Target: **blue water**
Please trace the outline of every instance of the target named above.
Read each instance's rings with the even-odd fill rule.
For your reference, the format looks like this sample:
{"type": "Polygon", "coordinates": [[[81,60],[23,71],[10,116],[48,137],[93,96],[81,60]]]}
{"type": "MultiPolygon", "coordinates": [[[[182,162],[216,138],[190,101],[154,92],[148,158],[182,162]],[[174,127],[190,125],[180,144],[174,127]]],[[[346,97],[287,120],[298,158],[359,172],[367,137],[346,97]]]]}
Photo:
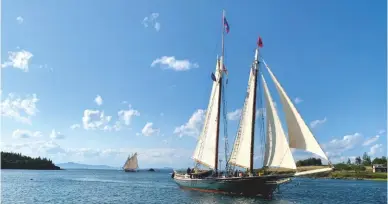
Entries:
{"type": "Polygon", "coordinates": [[[26,203],[42,204],[51,203],[59,204],[64,203],[96,203],[100,204],[107,203],[139,203],[194,204],[223,203],[221,204],[236,203],[242,204],[259,203],[293,203],[314,204],[327,203],[334,204],[339,203],[351,204],[355,203],[364,204],[371,203],[375,204],[382,203],[387,203],[387,183],[380,181],[364,181],[342,180],[316,179],[294,179],[291,183],[281,186],[280,193],[275,194],[273,201],[268,201],[258,198],[233,197],[217,194],[197,192],[179,189],[171,178],[169,172],[149,172],[127,173],[115,170],[74,170],[52,171],[20,170],[1,170],[1,203],[7,204],[26,203]]]}

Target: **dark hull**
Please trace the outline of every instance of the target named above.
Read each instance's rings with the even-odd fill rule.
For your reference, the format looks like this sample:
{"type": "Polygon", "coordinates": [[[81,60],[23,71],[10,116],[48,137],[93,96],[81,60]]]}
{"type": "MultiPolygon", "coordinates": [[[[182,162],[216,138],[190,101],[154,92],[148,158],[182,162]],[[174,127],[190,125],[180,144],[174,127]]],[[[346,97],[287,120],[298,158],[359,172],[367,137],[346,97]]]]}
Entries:
{"type": "Polygon", "coordinates": [[[136,170],[128,169],[124,169],[125,172],[136,172],[136,170]]]}
{"type": "Polygon", "coordinates": [[[222,193],[227,194],[249,196],[261,196],[265,198],[272,198],[273,193],[279,185],[281,180],[291,177],[290,175],[275,175],[265,176],[243,177],[219,178],[190,179],[180,175],[174,177],[175,182],[182,188],[187,189],[200,191],[207,192],[222,193]]]}

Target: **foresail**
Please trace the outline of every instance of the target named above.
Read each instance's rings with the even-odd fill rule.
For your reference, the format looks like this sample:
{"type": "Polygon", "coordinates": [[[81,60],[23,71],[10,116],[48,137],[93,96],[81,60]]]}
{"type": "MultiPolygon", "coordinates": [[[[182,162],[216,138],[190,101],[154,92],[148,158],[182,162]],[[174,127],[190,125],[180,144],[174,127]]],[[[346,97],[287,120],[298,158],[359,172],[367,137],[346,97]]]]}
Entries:
{"type": "Polygon", "coordinates": [[[268,66],[264,62],[271,77],[275,84],[277,90],[280,96],[283,109],[285,113],[288,130],[289,142],[291,148],[295,148],[300,149],[311,152],[318,155],[327,160],[328,160],[326,155],[314,137],[312,133],[300,115],[290,99],[268,66]]]}
{"type": "Polygon", "coordinates": [[[219,108],[218,99],[219,101],[220,94],[219,90],[221,73],[220,64],[219,64],[221,60],[217,60],[215,75],[215,81],[214,79],[208,106],[206,113],[205,122],[200,136],[198,140],[196,148],[193,155],[193,159],[202,164],[211,168],[215,168],[216,165],[215,160],[216,155],[217,133],[218,122],[217,120],[219,108]]]}
{"type": "Polygon", "coordinates": [[[238,131],[229,162],[229,163],[233,165],[238,166],[245,168],[249,168],[251,160],[250,154],[252,141],[251,137],[253,125],[254,125],[252,120],[255,108],[254,105],[255,96],[254,92],[256,91],[255,85],[255,81],[257,76],[257,70],[252,66],[250,73],[249,81],[248,82],[247,94],[242,112],[242,114],[238,131]]]}
{"type": "Polygon", "coordinates": [[[295,162],[284,132],[282,125],[272,98],[265,80],[262,74],[261,76],[264,89],[265,100],[266,104],[266,122],[267,126],[266,139],[266,143],[264,159],[264,166],[275,167],[280,167],[292,169],[296,169],[295,162]]]}

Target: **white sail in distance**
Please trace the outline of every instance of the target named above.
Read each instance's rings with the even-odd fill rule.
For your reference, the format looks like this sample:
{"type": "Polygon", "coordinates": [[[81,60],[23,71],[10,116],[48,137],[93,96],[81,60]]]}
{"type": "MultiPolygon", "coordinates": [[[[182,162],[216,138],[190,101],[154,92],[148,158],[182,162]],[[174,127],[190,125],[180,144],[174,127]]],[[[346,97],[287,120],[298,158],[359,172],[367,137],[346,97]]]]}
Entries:
{"type": "Polygon", "coordinates": [[[123,167],[126,170],[130,170],[137,169],[138,167],[137,153],[134,154],[134,155],[128,158],[123,167]]]}
{"type": "Polygon", "coordinates": [[[283,108],[284,113],[285,111],[286,120],[288,131],[289,143],[290,147],[307,151],[311,152],[320,156],[328,161],[328,159],[326,155],[308,127],[300,115],[292,102],[272,72],[267,64],[263,61],[273,81],[280,96],[281,101],[283,108]]]}
{"type": "Polygon", "coordinates": [[[220,90],[222,73],[221,72],[221,68],[222,58],[218,59],[217,58],[216,69],[214,74],[216,79],[213,83],[210,97],[208,107],[206,113],[205,122],[200,136],[197,143],[196,148],[193,155],[193,159],[197,162],[201,164],[214,169],[216,165],[215,157],[216,157],[217,134],[218,121],[219,105],[218,101],[221,96],[220,90]]]}
{"type": "MultiPolygon", "coordinates": [[[[252,129],[254,125],[253,122],[253,117],[255,110],[255,95],[256,89],[255,84],[257,73],[256,65],[253,65],[250,71],[249,79],[248,83],[246,99],[245,100],[239,127],[236,139],[233,148],[229,162],[229,164],[246,168],[250,168],[251,157],[250,156],[251,151],[252,135],[252,129]]],[[[257,56],[257,50],[256,53],[257,56]]]]}
{"type": "Polygon", "coordinates": [[[263,75],[261,75],[262,79],[262,83],[264,88],[264,93],[266,105],[266,122],[267,126],[266,135],[266,140],[264,160],[264,166],[275,167],[280,167],[292,169],[296,169],[296,165],[286,137],[279,117],[268,87],[263,75]]]}

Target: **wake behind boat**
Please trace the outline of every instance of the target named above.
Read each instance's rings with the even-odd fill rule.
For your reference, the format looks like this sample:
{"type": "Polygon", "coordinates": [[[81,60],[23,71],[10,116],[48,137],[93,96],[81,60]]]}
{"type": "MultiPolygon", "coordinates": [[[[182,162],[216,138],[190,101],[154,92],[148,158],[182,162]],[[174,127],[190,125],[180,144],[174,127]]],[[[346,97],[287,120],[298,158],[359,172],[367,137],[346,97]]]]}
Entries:
{"type": "MultiPolygon", "coordinates": [[[[220,172],[218,167],[219,135],[221,101],[223,101],[223,118],[226,122],[226,105],[224,97],[224,89],[223,77],[227,70],[224,65],[224,34],[229,32],[229,26],[224,13],[222,20],[224,27],[222,38],[222,56],[217,58],[215,74],[211,75],[213,84],[204,125],[192,158],[196,162],[194,170],[188,169],[186,173],[174,172],[171,176],[180,187],[199,191],[214,192],[252,196],[260,195],[270,199],[278,185],[288,181],[291,177],[322,172],[332,171],[333,167],[303,172],[296,172],[296,165],[290,148],[301,149],[315,154],[327,160],[331,164],[327,157],[281,85],[263,59],[259,60],[259,49],[264,45],[260,36],[258,40],[253,63],[250,70],[247,93],[241,115],[238,132],[230,155],[228,157],[227,123],[224,124],[225,144],[225,159],[226,163],[225,172],[220,172]],[[264,111],[259,112],[261,140],[265,142],[263,154],[263,167],[261,172],[254,172],[254,147],[256,116],[257,107],[262,105],[261,97],[257,97],[257,88],[259,88],[259,93],[264,95],[266,106],[264,111]],[[284,131],[274,103],[259,65],[264,64],[280,96],[288,130],[288,141],[284,131]],[[280,167],[295,171],[294,173],[282,174],[275,172],[265,172],[268,167],[280,167]],[[210,168],[210,170],[199,170],[200,165],[210,168]],[[238,168],[246,169],[248,173],[237,172],[238,168]],[[259,79],[265,90],[260,91],[260,87],[259,79]],[[258,73],[262,77],[257,77],[258,73]]],[[[258,110],[264,110],[263,106],[258,110]]]]}
{"type": "Polygon", "coordinates": [[[126,172],[137,172],[139,167],[138,165],[137,154],[136,152],[135,154],[132,154],[134,155],[128,157],[123,167],[123,170],[126,172]]]}

